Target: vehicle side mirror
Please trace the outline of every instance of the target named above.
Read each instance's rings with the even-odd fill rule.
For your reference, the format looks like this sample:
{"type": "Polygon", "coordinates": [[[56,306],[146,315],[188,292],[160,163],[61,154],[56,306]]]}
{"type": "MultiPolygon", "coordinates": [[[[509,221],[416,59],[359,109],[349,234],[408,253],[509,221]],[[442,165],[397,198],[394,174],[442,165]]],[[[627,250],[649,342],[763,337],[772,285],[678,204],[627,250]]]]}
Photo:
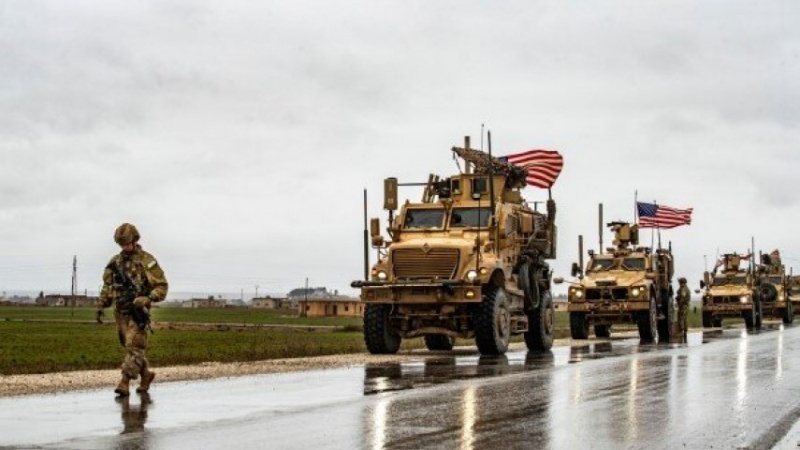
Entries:
{"type": "Polygon", "coordinates": [[[384,241],[383,237],[380,232],[380,220],[377,218],[372,218],[370,221],[370,226],[371,242],[374,247],[380,247],[384,245],[384,241]]]}
{"type": "Polygon", "coordinates": [[[699,284],[701,289],[703,289],[707,286],[706,285],[705,281],[702,280],[701,279],[699,284]]]}
{"type": "Polygon", "coordinates": [[[562,277],[554,277],[552,280],[554,284],[561,284],[564,282],[564,278],[562,277]]]}
{"type": "Polygon", "coordinates": [[[572,263],[571,273],[572,277],[577,277],[582,274],[581,268],[579,267],[578,263],[574,263],[576,262],[572,263]]]}

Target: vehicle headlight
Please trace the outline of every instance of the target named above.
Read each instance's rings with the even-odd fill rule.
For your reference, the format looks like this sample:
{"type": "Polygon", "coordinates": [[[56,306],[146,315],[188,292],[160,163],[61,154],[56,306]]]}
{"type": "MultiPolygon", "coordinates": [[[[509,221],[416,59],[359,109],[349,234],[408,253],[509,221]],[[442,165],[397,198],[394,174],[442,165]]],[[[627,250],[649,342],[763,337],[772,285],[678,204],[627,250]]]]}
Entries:
{"type": "Polygon", "coordinates": [[[631,289],[631,296],[634,297],[638,297],[640,293],[640,289],[639,287],[635,287],[631,289]]]}
{"type": "Polygon", "coordinates": [[[583,291],[580,289],[572,289],[570,293],[574,298],[579,299],[583,298],[583,291]]]}
{"type": "Polygon", "coordinates": [[[749,299],[748,296],[741,296],[739,299],[740,303],[747,303],[749,299]]]}
{"type": "Polygon", "coordinates": [[[377,278],[382,281],[387,279],[388,277],[388,276],[387,272],[383,270],[379,270],[377,274],[377,278]]]}
{"type": "Polygon", "coordinates": [[[475,270],[469,270],[466,275],[466,279],[469,281],[473,281],[477,279],[478,275],[478,272],[475,270]]]}

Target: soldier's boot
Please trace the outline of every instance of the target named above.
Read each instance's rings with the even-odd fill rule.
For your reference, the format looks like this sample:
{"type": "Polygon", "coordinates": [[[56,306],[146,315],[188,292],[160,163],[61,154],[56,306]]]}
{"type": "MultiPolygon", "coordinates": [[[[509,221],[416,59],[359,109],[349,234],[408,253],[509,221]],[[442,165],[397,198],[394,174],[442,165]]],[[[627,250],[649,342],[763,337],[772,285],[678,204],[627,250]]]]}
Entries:
{"type": "Polygon", "coordinates": [[[156,373],[152,371],[147,371],[143,373],[142,372],[140,385],[136,388],[137,393],[147,393],[149,389],[150,385],[153,381],[156,375],[156,373]]]}
{"type": "Polygon", "coordinates": [[[130,392],[129,391],[130,378],[126,375],[123,374],[121,379],[119,383],[115,389],[114,392],[120,396],[123,397],[129,396],[130,392]]]}

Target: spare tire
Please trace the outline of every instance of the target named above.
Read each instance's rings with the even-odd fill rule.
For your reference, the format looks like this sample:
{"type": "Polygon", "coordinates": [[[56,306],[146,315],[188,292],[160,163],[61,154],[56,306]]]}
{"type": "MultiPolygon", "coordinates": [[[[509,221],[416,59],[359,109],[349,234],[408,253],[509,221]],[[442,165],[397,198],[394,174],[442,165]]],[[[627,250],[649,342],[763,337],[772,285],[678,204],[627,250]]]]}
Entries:
{"type": "Polygon", "coordinates": [[[778,294],[777,288],[771,283],[764,283],[759,287],[759,291],[762,301],[769,302],[776,301],[778,294]]]}

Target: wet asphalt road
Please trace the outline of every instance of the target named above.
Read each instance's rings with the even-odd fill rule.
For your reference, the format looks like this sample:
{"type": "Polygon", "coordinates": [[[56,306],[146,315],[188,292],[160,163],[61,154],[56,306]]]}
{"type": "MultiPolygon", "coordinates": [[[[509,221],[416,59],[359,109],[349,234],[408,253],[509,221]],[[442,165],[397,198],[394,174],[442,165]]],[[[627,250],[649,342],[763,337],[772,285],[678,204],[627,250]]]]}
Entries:
{"type": "Polygon", "coordinates": [[[778,326],[751,335],[741,329],[690,334],[688,344],[640,345],[637,339],[619,339],[573,347],[558,347],[546,355],[514,352],[499,358],[478,357],[473,351],[422,358],[417,362],[300,373],[244,377],[226,380],[156,384],[150,397],[135,395],[126,401],[116,401],[109,389],[0,399],[0,448],[151,449],[274,448],[510,449],[731,448],[798,448],[800,408],[800,325],[784,329],[778,326]]]}

